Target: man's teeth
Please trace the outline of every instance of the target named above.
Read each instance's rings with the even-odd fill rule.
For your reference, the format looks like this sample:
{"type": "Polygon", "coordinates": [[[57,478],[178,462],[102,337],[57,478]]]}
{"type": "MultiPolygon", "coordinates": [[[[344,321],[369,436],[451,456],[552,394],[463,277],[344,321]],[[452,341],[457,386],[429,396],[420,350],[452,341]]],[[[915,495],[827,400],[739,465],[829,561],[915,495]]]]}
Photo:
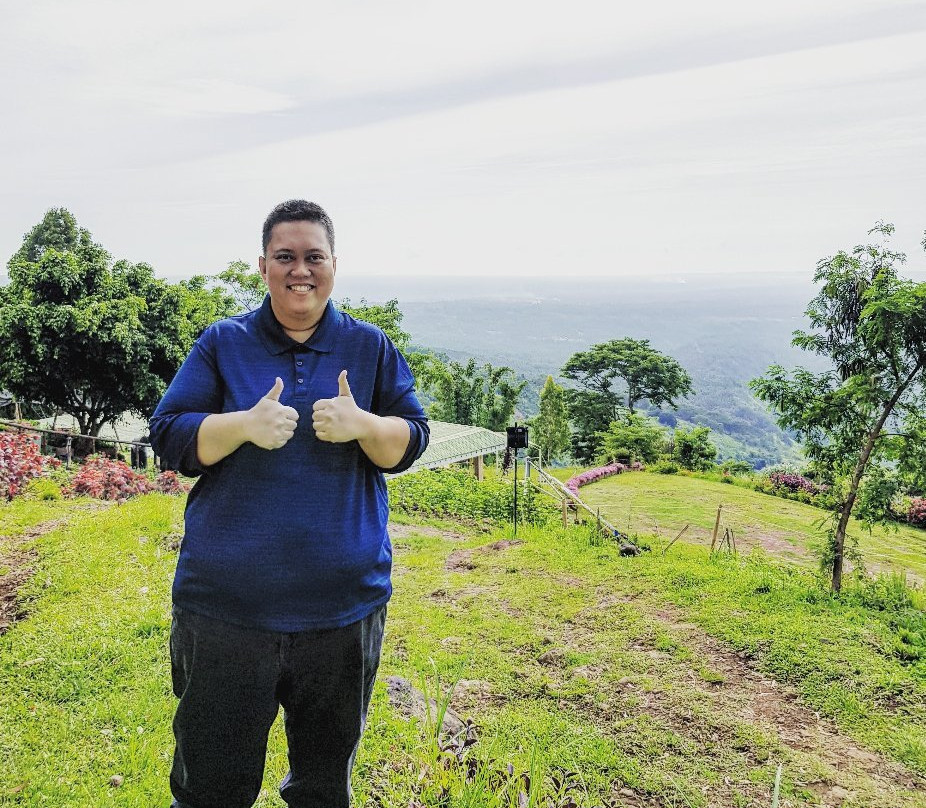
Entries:
{"type": "Polygon", "coordinates": [[[295,291],[308,291],[314,289],[314,285],[308,284],[292,284],[289,288],[295,291]]]}

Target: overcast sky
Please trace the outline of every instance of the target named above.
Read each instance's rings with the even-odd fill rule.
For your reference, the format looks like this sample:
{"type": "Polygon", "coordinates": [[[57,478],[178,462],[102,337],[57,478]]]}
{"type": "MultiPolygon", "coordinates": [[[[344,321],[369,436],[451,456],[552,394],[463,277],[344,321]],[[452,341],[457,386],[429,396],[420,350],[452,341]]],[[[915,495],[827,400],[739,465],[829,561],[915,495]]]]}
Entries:
{"type": "Polygon", "coordinates": [[[233,259],[257,260],[261,220],[278,200],[300,196],[323,204],[336,222],[340,273],[359,275],[454,275],[489,281],[493,275],[547,276],[556,284],[582,275],[713,272],[759,274],[812,271],[817,259],[860,242],[878,218],[897,224],[894,247],[909,253],[909,275],[926,273],[921,241],[926,224],[926,3],[903,0],[778,0],[774,3],[714,2],[507,2],[500,0],[302,3],[167,2],[4,2],[0,17],[0,84],[4,122],[0,130],[0,253],[4,263],[48,207],[66,206],[115,257],[150,262],[162,277],[219,272],[233,259]]]}

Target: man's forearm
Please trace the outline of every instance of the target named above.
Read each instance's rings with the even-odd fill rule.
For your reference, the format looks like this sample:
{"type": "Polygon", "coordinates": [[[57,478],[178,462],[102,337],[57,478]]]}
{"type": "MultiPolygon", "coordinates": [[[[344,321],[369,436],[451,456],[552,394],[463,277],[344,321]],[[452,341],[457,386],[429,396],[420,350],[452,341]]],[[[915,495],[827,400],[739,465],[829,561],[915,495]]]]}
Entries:
{"type": "Polygon", "coordinates": [[[397,465],[402,459],[407,451],[411,436],[409,424],[405,419],[397,416],[388,416],[384,417],[364,412],[365,432],[364,436],[358,439],[358,443],[371,462],[381,468],[388,469],[397,465]]]}
{"type": "Polygon", "coordinates": [[[248,440],[246,426],[248,414],[245,410],[218,414],[211,414],[204,419],[200,425],[197,437],[197,457],[200,463],[206,466],[212,465],[230,455],[248,440]]]}

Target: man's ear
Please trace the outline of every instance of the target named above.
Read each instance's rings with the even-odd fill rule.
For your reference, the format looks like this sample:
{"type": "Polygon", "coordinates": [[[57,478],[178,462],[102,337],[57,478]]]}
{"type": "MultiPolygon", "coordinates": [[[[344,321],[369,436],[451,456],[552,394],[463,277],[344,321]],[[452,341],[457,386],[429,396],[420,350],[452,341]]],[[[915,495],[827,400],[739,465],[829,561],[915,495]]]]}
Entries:
{"type": "Polygon", "coordinates": [[[265,284],[267,284],[267,276],[266,261],[264,256],[259,256],[258,261],[258,265],[260,274],[265,284]]]}
{"type": "Polygon", "coordinates": [[[332,256],[332,273],[333,277],[336,273],[337,269],[337,258],[336,256],[332,256]]]}

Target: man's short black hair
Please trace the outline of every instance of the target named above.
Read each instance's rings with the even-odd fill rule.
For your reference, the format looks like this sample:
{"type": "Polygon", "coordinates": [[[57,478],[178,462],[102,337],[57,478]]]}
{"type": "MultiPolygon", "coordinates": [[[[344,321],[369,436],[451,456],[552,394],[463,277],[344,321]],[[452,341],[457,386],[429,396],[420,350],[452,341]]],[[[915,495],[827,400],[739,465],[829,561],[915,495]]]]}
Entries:
{"type": "Polygon", "coordinates": [[[281,222],[300,221],[306,221],[318,223],[324,227],[332,254],[334,255],[335,241],[333,224],[329,216],[321,206],[305,200],[289,200],[276,205],[266,219],[263,226],[262,254],[265,254],[270,241],[273,227],[281,222]]]}

